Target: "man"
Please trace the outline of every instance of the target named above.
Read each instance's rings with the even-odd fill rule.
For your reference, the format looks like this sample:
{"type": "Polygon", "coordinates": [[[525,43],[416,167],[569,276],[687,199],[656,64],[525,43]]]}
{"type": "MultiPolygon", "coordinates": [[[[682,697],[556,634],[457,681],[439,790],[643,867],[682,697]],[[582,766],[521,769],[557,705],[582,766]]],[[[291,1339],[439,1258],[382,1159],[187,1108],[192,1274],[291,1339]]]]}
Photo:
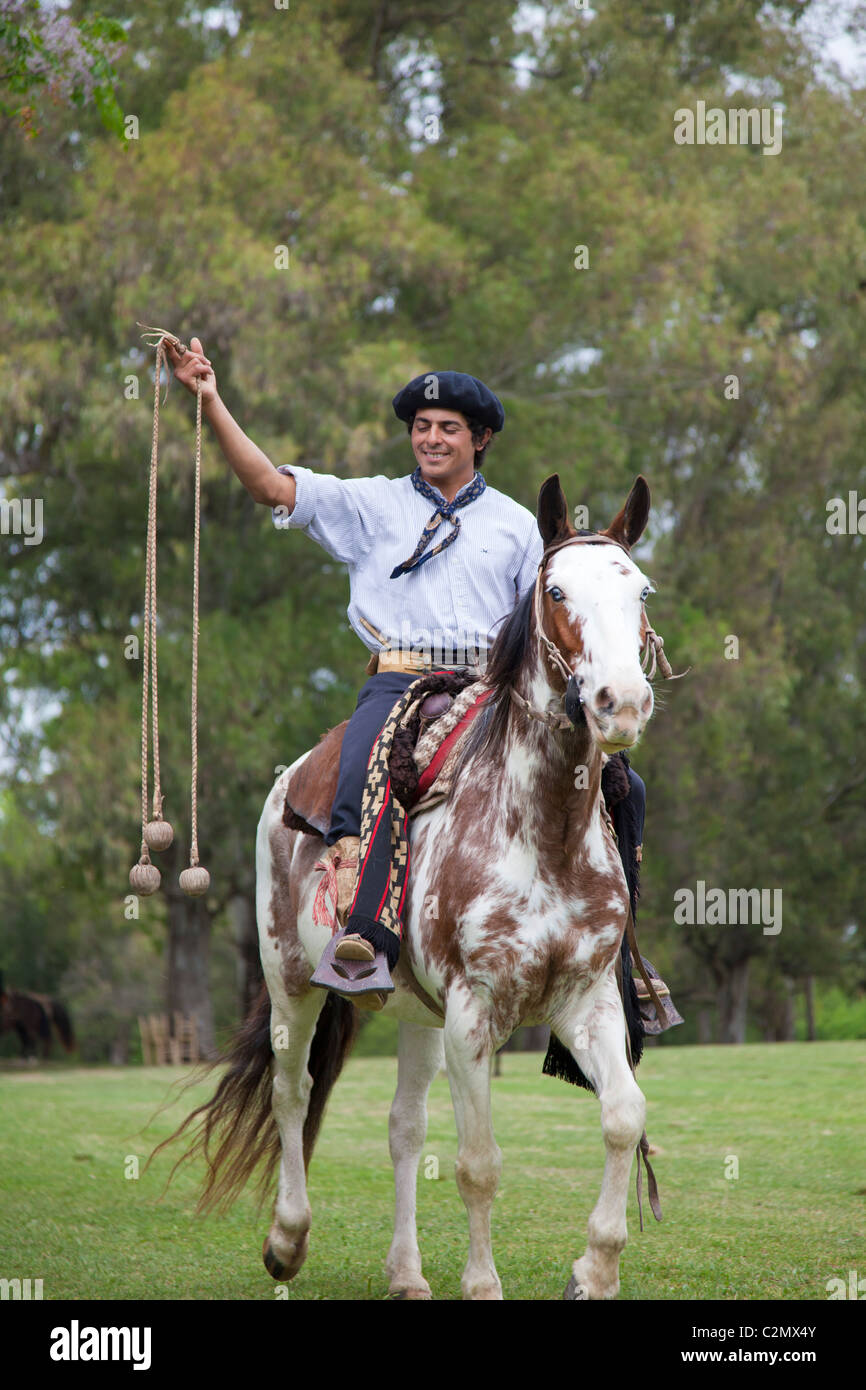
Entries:
{"type": "MultiPolygon", "coordinates": [[[[272,507],[276,527],[304,530],[334,558],[348,565],[350,584],[349,623],[372,653],[369,672],[343,739],[338,782],[326,844],[325,871],[335,872],[338,919],[344,930],[334,952],[337,959],[374,962],[392,969],[399,953],[399,938],[368,917],[347,918],[356,891],[362,798],[370,751],[393,705],[415,679],[426,671],[477,666],[481,675],[496,626],[534,583],[543,547],[534,514],[487,484],[481,471],[492,436],[504,427],[504,411],[497,397],[477,378],[449,370],[416,377],[393,398],[394,414],[407,425],[417,466],[412,474],[391,480],[383,476],[343,479],[296,465],[275,468],[233,419],[219,397],[212,367],[196,337],[183,356],[168,348],[178,379],[194,394],[196,378],[202,378],[202,408],[231,467],[256,501],[272,507]]],[[[382,1007],[384,996],[363,979],[341,984],[341,991],[367,1007],[382,1007]]],[[[642,832],[644,785],[632,772],[632,797],[642,832]]]]}

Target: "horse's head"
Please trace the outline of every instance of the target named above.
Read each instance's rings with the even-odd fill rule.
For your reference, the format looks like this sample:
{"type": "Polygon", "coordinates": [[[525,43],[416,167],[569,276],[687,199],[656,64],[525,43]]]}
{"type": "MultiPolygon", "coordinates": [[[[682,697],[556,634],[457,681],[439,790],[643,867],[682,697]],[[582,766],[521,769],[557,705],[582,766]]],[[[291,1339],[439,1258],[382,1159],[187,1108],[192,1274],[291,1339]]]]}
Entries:
{"type": "Polygon", "coordinates": [[[542,649],[551,659],[544,662],[556,689],[557,673],[566,684],[566,712],[575,725],[585,717],[590,733],[603,751],[609,754],[634,746],[655,708],[653,693],[640,659],[653,635],[643,607],[653,587],[629,554],[645,528],[650,506],[650,490],[643,476],[637,478],[622,509],[605,530],[597,533],[578,532],[570,525],[567,504],[556,473],[546,480],[539,493],[537,520],[545,551],[536,592],[535,620],[542,649]]]}

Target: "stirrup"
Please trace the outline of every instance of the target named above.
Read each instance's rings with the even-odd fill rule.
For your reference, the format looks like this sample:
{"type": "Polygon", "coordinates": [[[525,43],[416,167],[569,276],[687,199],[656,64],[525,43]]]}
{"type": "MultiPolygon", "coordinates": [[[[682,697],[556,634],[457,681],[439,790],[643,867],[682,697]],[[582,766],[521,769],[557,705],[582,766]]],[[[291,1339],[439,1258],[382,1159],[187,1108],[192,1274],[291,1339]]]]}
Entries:
{"type": "MultiPolygon", "coordinates": [[[[310,985],[336,991],[361,1007],[376,1008],[375,1004],[364,996],[386,995],[395,991],[384,952],[375,952],[373,960],[337,958],[336,951],[348,934],[343,930],[332,937],[326,946],[318,966],[310,980],[310,985]]],[[[384,1007],[384,999],[379,1007],[384,1007]]]]}

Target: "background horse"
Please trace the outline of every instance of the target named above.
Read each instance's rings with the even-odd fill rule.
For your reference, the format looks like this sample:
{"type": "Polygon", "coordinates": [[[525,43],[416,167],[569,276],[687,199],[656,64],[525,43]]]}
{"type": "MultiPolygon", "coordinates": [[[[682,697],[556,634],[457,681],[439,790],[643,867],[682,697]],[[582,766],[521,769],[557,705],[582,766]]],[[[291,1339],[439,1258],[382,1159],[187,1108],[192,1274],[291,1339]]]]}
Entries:
{"type": "MultiPolygon", "coordinates": [[[[619,1257],[626,1240],[626,1201],[632,1158],[644,1129],[645,1103],[627,1059],[625,1018],[615,972],[630,902],[617,846],[605,826],[600,788],[603,754],[634,746],[653,710],[653,694],[639,659],[652,634],[643,605],[652,587],[628,554],[647,524],[650,491],[641,477],[606,532],[577,534],[556,474],[540,490],[537,519],[545,550],[535,590],[523,597],[497,637],[484,678],[493,693],[471,727],[449,800],[410,819],[411,869],[404,914],[401,958],[386,1008],[400,1020],[398,1082],[388,1126],[396,1189],[395,1231],[386,1264],[390,1296],[421,1299],[432,1295],[422,1271],[415,1219],[417,1170],[426,1133],[428,1088],[445,1055],[458,1133],[457,1182],[469,1216],[469,1253],[461,1284],[464,1299],[502,1298],[491,1247],[490,1216],[502,1164],[491,1123],[490,1073],[494,1053],[519,1025],[548,1023],[599,1097],[606,1158],[600,1197],[589,1219],[587,1251],[573,1265],[566,1298],[612,1298],[619,1290],[619,1257]],[[444,1015],[432,1013],[408,984],[408,970],[444,1015]]],[[[345,1000],[310,987],[309,980],[329,937],[329,928],[312,922],[322,838],[287,829],[282,820],[287,785],[301,758],[277,780],[266,802],[257,837],[257,908],[266,989],[235,1043],[217,1094],[183,1123],[201,1120],[192,1154],[216,1137],[201,1207],[229,1200],[263,1157],[279,1167],[278,1193],[263,1258],[273,1278],[291,1279],[306,1257],[311,1219],[305,1176],[326,1100],[354,1037],[357,1010],[345,1000]]]]}
{"type": "Polygon", "coordinates": [[[76,1044],[69,1013],[60,1002],[43,995],[23,991],[7,990],[0,983],[0,1034],[14,1029],[18,1034],[23,1058],[35,1057],[38,1047],[44,1060],[50,1056],[53,1026],[66,1052],[71,1052],[76,1044]]]}

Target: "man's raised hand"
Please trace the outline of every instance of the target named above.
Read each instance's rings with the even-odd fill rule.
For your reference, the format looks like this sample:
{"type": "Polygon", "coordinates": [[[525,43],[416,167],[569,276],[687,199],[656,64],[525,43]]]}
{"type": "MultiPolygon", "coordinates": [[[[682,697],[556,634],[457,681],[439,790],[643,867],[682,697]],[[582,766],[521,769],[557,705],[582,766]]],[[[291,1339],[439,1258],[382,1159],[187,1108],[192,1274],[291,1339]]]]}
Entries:
{"type": "Polygon", "coordinates": [[[192,394],[196,395],[196,379],[200,377],[202,381],[201,393],[203,406],[210,401],[217,399],[217,389],[215,376],[209,360],[205,355],[201,342],[197,337],[193,337],[185,354],[182,357],[172,343],[166,343],[166,350],[174,369],[174,375],[192,394]]]}

